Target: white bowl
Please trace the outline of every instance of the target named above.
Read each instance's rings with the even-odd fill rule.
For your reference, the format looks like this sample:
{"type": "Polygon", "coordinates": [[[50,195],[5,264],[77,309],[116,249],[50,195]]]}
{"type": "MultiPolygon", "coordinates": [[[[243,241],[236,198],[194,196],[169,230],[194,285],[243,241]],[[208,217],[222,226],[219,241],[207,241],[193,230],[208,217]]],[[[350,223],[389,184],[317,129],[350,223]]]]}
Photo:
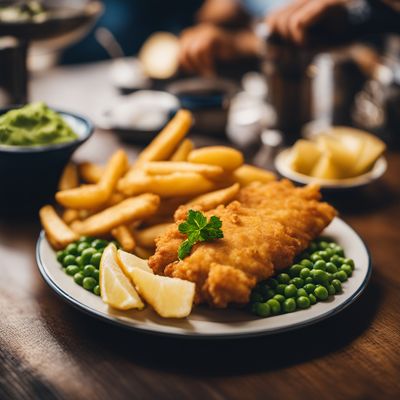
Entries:
{"type": "Polygon", "coordinates": [[[358,188],[364,186],[365,186],[378,179],[384,174],[387,168],[387,162],[384,156],[381,156],[375,163],[371,170],[361,175],[355,177],[335,180],[318,178],[302,174],[293,170],[290,163],[290,148],[279,153],[275,160],[275,166],[280,175],[291,180],[291,181],[302,184],[318,183],[322,189],[337,190],[358,188]]]}

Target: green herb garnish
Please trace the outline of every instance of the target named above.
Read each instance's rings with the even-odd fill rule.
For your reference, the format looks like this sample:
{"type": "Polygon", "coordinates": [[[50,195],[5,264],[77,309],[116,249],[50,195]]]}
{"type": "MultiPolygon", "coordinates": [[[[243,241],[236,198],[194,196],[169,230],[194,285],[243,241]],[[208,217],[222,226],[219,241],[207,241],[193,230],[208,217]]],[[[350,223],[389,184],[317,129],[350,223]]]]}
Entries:
{"type": "Polygon", "coordinates": [[[187,221],[181,223],[178,227],[179,232],[187,235],[187,239],[183,241],[178,250],[178,258],[181,260],[190,254],[191,249],[194,244],[204,241],[211,241],[215,239],[219,239],[224,237],[223,233],[221,229],[222,225],[222,221],[216,216],[211,216],[208,222],[206,216],[199,211],[189,210],[187,221]]]}

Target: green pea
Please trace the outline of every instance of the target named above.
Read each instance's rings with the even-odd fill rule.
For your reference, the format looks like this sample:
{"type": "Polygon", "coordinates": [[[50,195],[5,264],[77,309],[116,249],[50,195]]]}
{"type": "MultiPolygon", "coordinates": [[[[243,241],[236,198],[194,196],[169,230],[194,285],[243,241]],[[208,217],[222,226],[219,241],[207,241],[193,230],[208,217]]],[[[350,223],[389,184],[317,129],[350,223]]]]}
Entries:
{"type": "Polygon", "coordinates": [[[335,249],[335,253],[339,256],[344,257],[344,251],[342,247],[338,245],[337,245],[335,249]]]}
{"type": "Polygon", "coordinates": [[[333,249],[329,248],[328,248],[324,250],[327,254],[328,256],[328,260],[331,259],[329,258],[335,254],[335,251],[333,249]]]}
{"type": "Polygon", "coordinates": [[[312,270],[311,273],[312,278],[315,283],[321,283],[319,284],[327,283],[328,281],[328,276],[326,272],[321,270],[317,270],[319,269],[315,270],[312,270]]]}
{"type": "Polygon", "coordinates": [[[282,303],[283,311],[286,313],[294,312],[296,309],[296,302],[294,298],[287,298],[283,304],[282,303]]]}
{"type": "Polygon", "coordinates": [[[300,273],[300,272],[303,268],[304,267],[300,264],[293,264],[289,269],[289,274],[291,278],[298,277],[300,273]]]}
{"type": "Polygon", "coordinates": [[[314,281],[312,277],[312,276],[305,278],[304,282],[306,283],[304,284],[310,284],[311,282],[311,285],[314,281]]]}
{"type": "Polygon", "coordinates": [[[285,301],[285,297],[284,296],[280,294],[275,294],[277,295],[274,295],[273,299],[277,300],[279,303],[283,303],[285,301]]]}
{"type": "Polygon", "coordinates": [[[337,255],[335,255],[330,258],[330,262],[334,264],[336,267],[340,267],[341,266],[340,257],[337,255]]]}
{"type": "Polygon", "coordinates": [[[305,279],[310,276],[311,276],[310,269],[306,268],[303,268],[300,272],[300,277],[304,279],[305,279]]]}
{"type": "Polygon", "coordinates": [[[341,281],[337,279],[333,279],[331,283],[331,284],[335,289],[336,293],[340,293],[342,290],[342,286],[341,281]]]}
{"type": "Polygon", "coordinates": [[[315,285],[311,283],[306,284],[303,288],[304,288],[304,289],[308,294],[313,293],[313,292],[315,289],[315,285]]]}
{"type": "Polygon", "coordinates": [[[259,292],[253,291],[252,292],[250,296],[250,301],[254,303],[257,302],[261,302],[263,301],[263,297],[259,292]]]}
{"type": "Polygon", "coordinates": [[[306,309],[310,307],[310,301],[308,297],[309,296],[301,296],[296,299],[297,306],[302,309],[306,309]]]}
{"type": "Polygon", "coordinates": [[[328,291],[324,286],[320,285],[319,285],[315,288],[314,293],[314,294],[318,299],[322,300],[326,300],[327,299],[329,295],[328,291]]]}
{"type": "Polygon", "coordinates": [[[284,295],[285,289],[288,286],[284,284],[278,284],[275,290],[277,294],[280,294],[284,295]]]}
{"type": "Polygon", "coordinates": [[[100,264],[101,256],[102,258],[102,253],[98,252],[94,254],[93,254],[90,261],[91,264],[98,268],[100,264]]]}
{"type": "Polygon", "coordinates": [[[326,261],[328,261],[330,258],[329,254],[325,251],[321,250],[323,251],[320,251],[317,253],[321,258],[322,259],[326,261]]]}
{"type": "Polygon", "coordinates": [[[345,271],[341,270],[339,270],[339,271],[334,274],[333,273],[334,279],[337,279],[341,281],[341,282],[345,282],[348,278],[348,277],[345,271]]]}
{"type": "Polygon", "coordinates": [[[90,261],[92,256],[97,252],[96,249],[90,247],[85,249],[84,249],[81,254],[83,265],[87,265],[90,261]]]}
{"type": "Polygon", "coordinates": [[[83,282],[84,276],[81,272],[77,272],[74,276],[73,278],[75,282],[76,283],[81,286],[82,286],[83,282]]]}
{"type": "Polygon", "coordinates": [[[68,254],[64,257],[63,262],[63,266],[66,267],[70,265],[76,265],[76,260],[75,256],[68,254]]]}
{"type": "Polygon", "coordinates": [[[81,270],[80,269],[77,265],[69,265],[65,270],[66,274],[73,276],[74,275],[81,270]]]}
{"type": "Polygon", "coordinates": [[[321,260],[319,260],[315,262],[313,266],[313,269],[317,270],[321,270],[325,271],[326,269],[326,265],[325,261],[321,260]]]}
{"type": "Polygon", "coordinates": [[[92,277],[96,279],[97,282],[99,282],[99,271],[100,270],[96,269],[95,270],[93,273],[92,277]]]}
{"type": "Polygon", "coordinates": [[[85,236],[81,236],[78,241],[79,243],[88,242],[92,241],[93,239],[91,237],[85,236]]]}
{"type": "Polygon", "coordinates": [[[77,256],[79,257],[76,257],[76,264],[81,268],[83,268],[84,264],[83,266],[83,261],[81,256],[77,256]]]}
{"type": "Polygon", "coordinates": [[[70,243],[65,249],[65,251],[69,254],[73,254],[71,255],[77,256],[79,254],[78,251],[77,244],[75,243],[70,243]]]}
{"type": "Polygon", "coordinates": [[[275,291],[267,286],[265,286],[261,288],[260,292],[262,295],[264,300],[266,300],[273,297],[275,295],[275,291]]]}
{"type": "Polygon", "coordinates": [[[96,285],[93,290],[93,293],[98,296],[100,295],[100,286],[98,285],[96,285]]]}
{"type": "Polygon", "coordinates": [[[300,288],[304,286],[304,281],[303,279],[299,277],[294,277],[296,278],[291,279],[290,283],[295,285],[298,288],[300,288]]]}
{"type": "Polygon", "coordinates": [[[323,250],[327,249],[329,247],[329,243],[325,241],[320,241],[319,244],[319,248],[323,250]]]}
{"type": "Polygon", "coordinates": [[[100,239],[95,239],[91,244],[92,247],[98,250],[103,249],[108,245],[108,242],[106,240],[100,239]]]}
{"type": "Polygon", "coordinates": [[[315,262],[322,259],[319,254],[315,253],[313,253],[310,257],[311,261],[315,262]]]}
{"type": "Polygon", "coordinates": [[[317,299],[313,293],[310,293],[308,296],[311,305],[316,304],[317,300],[317,299]]]}
{"type": "Polygon", "coordinates": [[[290,284],[286,286],[284,290],[284,295],[286,298],[295,297],[297,293],[297,288],[294,284],[290,284]]]}
{"type": "Polygon", "coordinates": [[[347,264],[343,264],[340,268],[340,270],[345,272],[349,278],[352,274],[352,270],[351,266],[347,264]]]}
{"type": "Polygon", "coordinates": [[[336,292],[335,287],[333,285],[329,284],[325,286],[328,291],[329,296],[330,295],[334,295],[336,292]]]}
{"type": "Polygon", "coordinates": [[[275,315],[279,314],[281,310],[281,306],[279,302],[277,300],[273,299],[269,299],[267,302],[267,304],[270,306],[271,312],[274,316],[275,315]]]}
{"type": "Polygon", "coordinates": [[[306,268],[310,268],[309,269],[313,268],[313,262],[308,259],[304,259],[302,260],[301,260],[300,264],[306,268]]]}
{"type": "Polygon", "coordinates": [[[286,273],[280,273],[277,277],[278,282],[282,284],[288,284],[290,280],[290,276],[286,273]]]}
{"type": "Polygon", "coordinates": [[[92,291],[97,284],[96,280],[94,278],[90,277],[86,277],[83,279],[83,283],[82,286],[87,290],[92,291]]]}
{"type": "Polygon", "coordinates": [[[331,262],[327,262],[329,263],[326,263],[326,271],[333,274],[333,273],[337,272],[337,268],[335,264],[331,262]]]}
{"type": "Polygon", "coordinates": [[[58,251],[56,254],[57,261],[62,264],[63,262],[63,260],[66,255],[65,251],[63,249],[62,251],[58,251]]]}
{"type": "Polygon", "coordinates": [[[269,278],[267,281],[267,284],[273,289],[274,289],[278,286],[278,282],[277,280],[273,278],[269,278]]]}
{"type": "Polygon", "coordinates": [[[301,289],[297,289],[297,297],[306,296],[307,296],[307,292],[303,289],[305,288],[299,288],[301,289]]]}
{"type": "Polygon", "coordinates": [[[82,242],[78,245],[77,249],[80,254],[86,249],[90,247],[89,243],[86,242],[82,242]]]}
{"type": "Polygon", "coordinates": [[[353,270],[355,266],[354,261],[354,260],[349,258],[345,258],[344,260],[344,264],[350,265],[352,268],[353,270]]]}
{"type": "Polygon", "coordinates": [[[255,303],[257,304],[255,310],[257,315],[261,317],[268,317],[271,313],[270,305],[265,302],[261,302],[259,303],[255,303]]]}
{"type": "Polygon", "coordinates": [[[94,272],[97,269],[92,265],[86,265],[83,269],[83,275],[86,277],[92,277],[94,272]]]}

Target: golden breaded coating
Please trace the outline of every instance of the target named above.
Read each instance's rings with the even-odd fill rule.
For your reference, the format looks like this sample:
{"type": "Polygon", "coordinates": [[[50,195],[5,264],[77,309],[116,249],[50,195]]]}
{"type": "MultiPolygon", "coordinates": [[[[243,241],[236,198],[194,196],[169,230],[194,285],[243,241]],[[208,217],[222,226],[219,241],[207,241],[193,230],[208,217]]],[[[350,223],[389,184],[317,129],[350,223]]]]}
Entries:
{"type": "Polygon", "coordinates": [[[180,262],[177,257],[178,249],[185,236],[178,232],[178,225],[186,219],[187,207],[179,208],[175,215],[176,222],[166,233],[156,240],[156,253],[149,259],[149,264],[156,273],[188,280],[196,283],[196,303],[206,302],[215,307],[224,308],[230,303],[243,304],[248,303],[250,293],[256,283],[269,277],[278,271],[289,266],[293,261],[295,256],[308,247],[311,240],[315,239],[337,214],[334,208],[327,204],[319,201],[320,195],[318,188],[314,186],[296,188],[288,181],[284,180],[265,184],[257,183],[241,189],[236,200],[226,206],[220,206],[205,213],[208,218],[214,214],[221,219],[224,238],[210,242],[201,242],[192,247],[191,254],[180,262]]]}

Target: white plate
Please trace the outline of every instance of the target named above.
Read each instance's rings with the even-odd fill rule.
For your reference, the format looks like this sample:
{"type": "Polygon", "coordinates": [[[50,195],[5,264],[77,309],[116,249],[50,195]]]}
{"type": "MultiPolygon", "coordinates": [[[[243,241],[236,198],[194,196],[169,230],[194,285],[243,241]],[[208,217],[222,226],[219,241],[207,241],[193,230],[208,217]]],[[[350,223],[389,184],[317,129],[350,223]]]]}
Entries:
{"type": "Polygon", "coordinates": [[[148,307],[142,311],[135,311],[123,312],[111,309],[97,296],[77,285],[72,278],[64,273],[56,259],[55,253],[47,241],[42,231],[37,244],[37,262],[41,273],[44,279],[55,292],[73,305],[91,315],[115,324],[123,326],[139,331],[162,335],[198,338],[220,338],[243,337],[272,334],[302,327],[322,320],[331,316],[340,311],[354,301],[364,289],[368,281],[371,271],[370,257],[367,249],[362,240],[354,230],[341,219],[336,218],[323,233],[337,242],[344,248],[346,256],[352,258],[356,266],[352,277],[343,284],[343,293],[336,295],[329,301],[317,303],[308,309],[295,312],[267,318],[258,318],[243,310],[228,309],[224,310],[209,309],[205,306],[195,307],[191,315],[185,319],[164,319],[158,316],[148,307]]]}
{"type": "Polygon", "coordinates": [[[370,171],[356,177],[337,180],[330,180],[311,177],[297,172],[292,169],[290,163],[290,148],[279,153],[275,160],[275,166],[280,175],[300,184],[318,183],[323,189],[333,189],[337,190],[346,189],[351,189],[365,186],[381,177],[385,172],[387,168],[387,161],[383,156],[378,159],[370,171]]]}

